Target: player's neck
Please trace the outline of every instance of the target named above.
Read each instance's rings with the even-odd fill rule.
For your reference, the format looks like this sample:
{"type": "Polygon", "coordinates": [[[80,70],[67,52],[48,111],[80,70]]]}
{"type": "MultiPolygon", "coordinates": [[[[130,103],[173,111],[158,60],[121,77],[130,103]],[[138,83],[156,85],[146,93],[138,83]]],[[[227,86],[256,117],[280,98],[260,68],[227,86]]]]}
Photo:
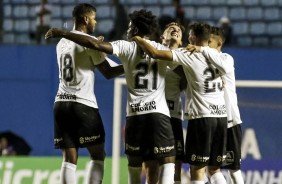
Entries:
{"type": "Polygon", "coordinates": [[[76,26],[75,25],[74,30],[79,31],[85,33],[87,33],[87,29],[83,26],[76,26]]]}
{"type": "Polygon", "coordinates": [[[170,44],[169,47],[171,49],[175,49],[179,47],[179,44],[175,42],[174,42],[170,44]]]}
{"type": "Polygon", "coordinates": [[[208,46],[208,42],[206,41],[197,41],[195,45],[198,46],[208,46]]]}

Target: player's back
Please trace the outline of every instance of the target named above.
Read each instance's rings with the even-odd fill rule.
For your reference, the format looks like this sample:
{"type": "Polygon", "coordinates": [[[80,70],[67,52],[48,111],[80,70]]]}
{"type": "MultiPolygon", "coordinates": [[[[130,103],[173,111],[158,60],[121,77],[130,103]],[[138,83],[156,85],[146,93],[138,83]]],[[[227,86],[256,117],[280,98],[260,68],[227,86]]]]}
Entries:
{"type": "Polygon", "coordinates": [[[204,117],[226,117],[225,100],[224,102],[223,84],[222,79],[219,71],[204,57],[202,53],[196,53],[192,54],[183,49],[178,49],[173,51],[173,58],[174,62],[182,65],[188,82],[187,93],[188,98],[187,103],[188,119],[192,119],[204,117]]]}
{"type": "MultiPolygon", "coordinates": [[[[166,62],[158,62],[144,54],[139,48],[135,42],[130,42],[122,40],[111,42],[113,46],[113,55],[119,58],[122,63],[123,63],[127,85],[128,93],[127,116],[157,112],[170,116],[165,99],[165,80],[166,70],[168,63],[166,62]]],[[[157,47],[158,43],[153,46],[157,47]]]]}
{"type": "MultiPolygon", "coordinates": [[[[86,48],[79,45],[69,40],[62,38],[57,45],[57,59],[59,70],[59,87],[58,92],[56,97],[56,101],[74,101],[82,103],[97,108],[97,104],[96,99],[94,93],[94,85],[95,75],[94,71],[97,64],[101,63],[104,59],[104,55],[97,51],[86,48]]],[[[81,32],[75,31],[74,32],[81,34],[81,32]]]]}

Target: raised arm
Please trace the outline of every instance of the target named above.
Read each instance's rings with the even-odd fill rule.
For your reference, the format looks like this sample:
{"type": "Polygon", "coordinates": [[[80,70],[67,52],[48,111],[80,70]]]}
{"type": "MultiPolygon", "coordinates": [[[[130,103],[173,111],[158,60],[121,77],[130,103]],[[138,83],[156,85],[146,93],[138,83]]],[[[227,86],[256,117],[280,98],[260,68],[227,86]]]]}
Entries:
{"type": "Polygon", "coordinates": [[[226,58],[221,55],[217,50],[209,47],[204,47],[192,45],[189,44],[186,48],[188,51],[193,52],[199,52],[203,53],[203,54],[210,62],[216,66],[216,68],[220,70],[223,74],[228,73],[233,69],[232,65],[230,65],[230,63],[226,61],[226,58]]]}
{"type": "Polygon", "coordinates": [[[104,52],[108,54],[112,54],[113,53],[113,49],[111,44],[107,42],[102,41],[86,35],[83,35],[70,32],[60,29],[54,28],[50,28],[52,29],[49,29],[45,36],[45,39],[61,37],[65,38],[74,42],[82,46],[97,50],[104,52]]]}
{"type": "Polygon", "coordinates": [[[169,50],[158,50],[151,45],[145,40],[139,36],[136,36],[131,39],[136,42],[139,47],[141,47],[142,50],[152,58],[157,59],[172,61],[173,60],[173,56],[171,51],[169,50]]]}

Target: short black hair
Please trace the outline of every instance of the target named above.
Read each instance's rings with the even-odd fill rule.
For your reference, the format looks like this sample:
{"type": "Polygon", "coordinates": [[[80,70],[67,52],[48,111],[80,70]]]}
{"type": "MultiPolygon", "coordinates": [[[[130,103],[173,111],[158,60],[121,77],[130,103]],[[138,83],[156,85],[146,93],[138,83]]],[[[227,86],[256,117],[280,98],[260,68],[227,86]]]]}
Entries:
{"type": "Polygon", "coordinates": [[[144,9],[142,9],[138,11],[134,11],[134,12],[129,14],[130,21],[134,24],[134,26],[138,28],[138,32],[143,35],[147,35],[151,34],[154,30],[154,28],[158,27],[158,23],[157,18],[155,15],[153,15],[151,11],[148,11],[144,9]]]}
{"type": "Polygon", "coordinates": [[[82,21],[84,19],[82,19],[87,13],[92,12],[96,12],[96,8],[92,5],[87,3],[82,3],[77,5],[76,5],[73,10],[72,15],[73,18],[75,18],[75,21],[78,22],[82,21]]]}
{"type": "Polygon", "coordinates": [[[218,27],[212,26],[211,29],[211,34],[212,34],[219,36],[222,40],[224,44],[226,37],[225,39],[225,34],[224,29],[218,27]]]}
{"type": "Polygon", "coordinates": [[[203,41],[208,41],[210,38],[211,30],[211,26],[209,24],[201,22],[196,22],[194,23],[189,25],[189,30],[193,30],[194,33],[196,37],[202,40],[203,41]]]}

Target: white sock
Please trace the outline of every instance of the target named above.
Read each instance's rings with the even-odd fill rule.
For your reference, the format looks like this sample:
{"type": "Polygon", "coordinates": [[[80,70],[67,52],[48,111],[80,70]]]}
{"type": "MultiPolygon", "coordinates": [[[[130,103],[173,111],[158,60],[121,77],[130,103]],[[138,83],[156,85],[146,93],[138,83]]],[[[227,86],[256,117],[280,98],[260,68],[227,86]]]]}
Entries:
{"type": "Polygon", "coordinates": [[[173,184],[174,182],[175,165],[174,163],[166,163],[168,164],[164,164],[159,167],[160,174],[159,175],[159,184],[173,184]]]}
{"type": "Polygon", "coordinates": [[[142,167],[132,167],[128,166],[128,184],[141,184],[141,179],[142,167]]]}
{"type": "Polygon", "coordinates": [[[241,170],[233,171],[235,170],[229,170],[229,174],[231,178],[233,184],[244,184],[244,181],[242,175],[241,170]]]}
{"type": "Polygon", "coordinates": [[[192,183],[190,184],[205,184],[205,182],[201,180],[195,180],[190,182],[192,183]]]}
{"type": "Polygon", "coordinates": [[[60,177],[60,180],[61,184],[76,184],[76,174],[75,176],[76,168],[77,166],[74,164],[67,162],[62,162],[60,177]]]}
{"type": "Polygon", "coordinates": [[[85,183],[90,184],[102,184],[103,177],[104,173],[104,161],[92,160],[89,162],[89,166],[87,172],[87,182],[85,183]]]}
{"type": "Polygon", "coordinates": [[[227,183],[226,180],[221,172],[217,172],[211,176],[210,179],[211,184],[226,184],[227,183]]]}

